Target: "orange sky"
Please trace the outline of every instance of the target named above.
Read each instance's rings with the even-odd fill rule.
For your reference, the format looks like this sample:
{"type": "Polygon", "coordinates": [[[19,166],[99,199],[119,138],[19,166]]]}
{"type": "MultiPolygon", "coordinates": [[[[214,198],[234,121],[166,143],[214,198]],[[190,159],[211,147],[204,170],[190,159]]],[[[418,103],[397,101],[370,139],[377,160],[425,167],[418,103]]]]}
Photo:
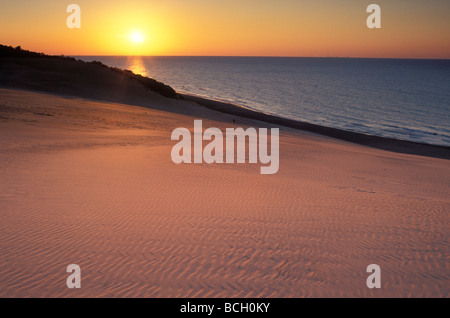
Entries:
{"type": "Polygon", "coordinates": [[[394,0],[327,0],[323,1],[307,0],[228,0],[224,1],[210,0],[118,1],[74,0],[68,1],[52,0],[29,1],[25,0],[0,1],[0,43],[15,46],[20,45],[26,49],[53,54],[78,55],[208,55],[231,56],[309,56],[425,58],[450,58],[450,0],[417,1],[394,0]],[[369,30],[366,25],[366,7],[371,3],[378,3],[382,10],[382,29],[369,30]],[[69,29],[66,25],[66,6],[76,2],[81,8],[81,29],[69,29]],[[134,43],[129,39],[132,32],[139,32],[144,38],[142,43],[134,43]]]}

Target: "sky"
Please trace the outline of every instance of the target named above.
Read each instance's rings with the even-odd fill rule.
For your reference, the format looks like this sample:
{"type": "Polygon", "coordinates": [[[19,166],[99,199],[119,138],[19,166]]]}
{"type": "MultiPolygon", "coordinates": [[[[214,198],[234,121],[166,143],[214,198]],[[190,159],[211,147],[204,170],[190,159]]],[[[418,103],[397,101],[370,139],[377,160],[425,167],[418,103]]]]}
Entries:
{"type": "Polygon", "coordinates": [[[415,58],[450,58],[450,0],[419,1],[415,0],[227,0],[131,0],[127,1],[73,0],[0,0],[0,44],[16,46],[48,54],[81,55],[162,55],[203,56],[281,56],[336,57],[415,58]],[[371,2],[381,6],[381,29],[369,29],[366,24],[367,17],[366,8],[371,2]],[[81,9],[81,29],[69,29],[65,21],[70,14],[65,11],[70,3],[78,4],[81,9]]]}

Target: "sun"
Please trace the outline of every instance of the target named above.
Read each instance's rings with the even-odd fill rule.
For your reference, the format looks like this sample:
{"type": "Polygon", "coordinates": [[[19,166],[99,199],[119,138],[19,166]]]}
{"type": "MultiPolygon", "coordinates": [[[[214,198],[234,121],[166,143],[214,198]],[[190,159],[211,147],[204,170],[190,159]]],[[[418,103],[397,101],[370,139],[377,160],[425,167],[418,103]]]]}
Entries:
{"type": "Polygon", "coordinates": [[[143,34],[139,31],[134,31],[130,34],[129,38],[132,43],[139,44],[143,43],[145,39],[143,34]]]}

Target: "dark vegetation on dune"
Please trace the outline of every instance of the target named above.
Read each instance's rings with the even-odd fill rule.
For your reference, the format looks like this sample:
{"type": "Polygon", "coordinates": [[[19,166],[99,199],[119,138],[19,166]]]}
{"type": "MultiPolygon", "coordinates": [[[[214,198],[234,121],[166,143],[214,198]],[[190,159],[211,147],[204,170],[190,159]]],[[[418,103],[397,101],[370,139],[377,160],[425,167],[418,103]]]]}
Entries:
{"type": "Polygon", "coordinates": [[[86,62],[62,55],[56,56],[47,55],[43,53],[39,53],[26,50],[22,49],[20,46],[16,47],[1,45],[0,43],[0,58],[6,57],[13,58],[31,58],[54,59],[62,59],[66,61],[70,61],[95,65],[109,69],[113,71],[121,74],[131,79],[135,80],[141,84],[146,88],[159,94],[165,97],[177,99],[181,97],[177,94],[173,88],[161,82],[159,82],[153,79],[136,74],[129,70],[124,70],[114,67],[110,67],[98,61],[86,62]]]}

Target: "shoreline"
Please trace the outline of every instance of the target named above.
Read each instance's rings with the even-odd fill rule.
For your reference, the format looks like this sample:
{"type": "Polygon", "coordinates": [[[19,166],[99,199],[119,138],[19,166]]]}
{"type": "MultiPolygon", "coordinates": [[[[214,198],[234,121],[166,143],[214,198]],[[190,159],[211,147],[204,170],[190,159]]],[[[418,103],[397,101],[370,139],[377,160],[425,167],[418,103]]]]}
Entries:
{"type": "Polygon", "coordinates": [[[251,119],[304,131],[310,132],[329,137],[361,145],[394,152],[407,154],[418,155],[437,158],[450,160],[450,147],[442,145],[435,145],[398,139],[389,137],[384,137],[349,131],[331,127],[279,117],[279,116],[262,113],[239,105],[217,100],[205,98],[200,96],[177,92],[184,100],[194,102],[199,105],[219,112],[237,116],[244,118],[251,119]]]}
{"type": "MultiPolygon", "coordinates": [[[[323,136],[356,144],[397,153],[408,154],[450,160],[450,147],[442,145],[435,145],[392,138],[372,135],[344,130],[336,128],[294,120],[260,112],[235,104],[203,97],[195,95],[177,92],[181,99],[169,99],[173,101],[183,101],[195,103],[197,105],[219,113],[237,116],[238,117],[286,127],[293,129],[317,134],[323,136]]],[[[61,93],[27,87],[13,87],[6,85],[0,85],[0,87],[7,89],[16,89],[31,92],[35,92],[65,97],[70,96],[91,100],[96,100],[106,102],[112,102],[114,99],[96,97],[61,93]]],[[[152,107],[136,104],[129,103],[119,100],[115,102],[151,109],[152,107]]],[[[168,112],[173,112],[173,109],[167,109],[168,112]]]]}
{"type": "Polygon", "coordinates": [[[450,160],[450,146],[436,145],[372,135],[289,119],[263,113],[235,104],[194,95],[178,92],[169,86],[147,77],[136,75],[130,71],[114,68],[97,61],[87,62],[73,58],[47,56],[36,53],[25,51],[16,52],[10,48],[6,48],[8,54],[23,54],[25,57],[7,57],[0,61],[0,69],[4,74],[0,75],[0,86],[6,88],[12,88],[43,92],[54,94],[100,100],[109,102],[113,101],[126,104],[154,108],[154,100],[158,100],[159,109],[171,112],[179,112],[169,105],[176,104],[180,101],[190,102],[222,114],[226,114],[287,127],[301,131],[305,131],[361,145],[399,153],[417,155],[450,160]]]}

